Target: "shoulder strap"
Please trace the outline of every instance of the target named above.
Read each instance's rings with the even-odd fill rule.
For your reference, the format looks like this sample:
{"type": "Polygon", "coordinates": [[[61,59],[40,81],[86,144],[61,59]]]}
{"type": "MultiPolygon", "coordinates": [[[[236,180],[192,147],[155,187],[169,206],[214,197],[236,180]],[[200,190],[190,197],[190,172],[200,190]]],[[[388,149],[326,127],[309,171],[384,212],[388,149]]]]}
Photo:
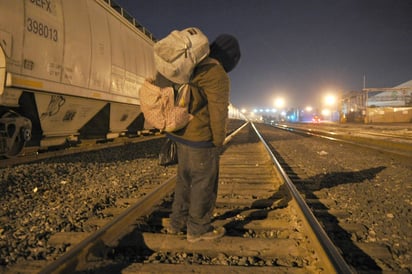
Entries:
{"type": "Polygon", "coordinates": [[[220,64],[219,61],[213,58],[209,57],[206,58],[199,63],[198,66],[200,66],[210,64],[220,64]]]}
{"type": "Polygon", "coordinates": [[[188,84],[183,84],[178,88],[177,93],[177,94],[175,102],[177,106],[184,107],[189,105],[191,97],[191,91],[190,93],[191,86],[188,84]]]}

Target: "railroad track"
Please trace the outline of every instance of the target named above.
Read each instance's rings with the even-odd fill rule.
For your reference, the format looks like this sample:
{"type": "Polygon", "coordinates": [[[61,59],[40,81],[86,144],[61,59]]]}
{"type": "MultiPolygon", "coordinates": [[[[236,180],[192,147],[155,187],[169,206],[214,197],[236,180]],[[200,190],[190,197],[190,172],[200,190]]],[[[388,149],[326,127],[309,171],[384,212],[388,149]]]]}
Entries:
{"type": "MultiPolygon", "coordinates": [[[[54,158],[81,153],[123,146],[127,144],[149,141],[155,139],[164,138],[165,135],[154,129],[148,129],[142,131],[134,136],[124,136],[114,139],[103,140],[101,139],[87,139],[77,144],[69,145],[50,149],[37,147],[36,146],[24,148],[21,154],[12,158],[0,158],[0,168],[15,166],[21,164],[30,163],[42,160],[54,158]]],[[[233,130],[243,123],[241,120],[229,120],[229,124],[228,126],[229,130],[233,130]]]]}
{"type": "Polygon", "coordinates": [[[342,143],[371,148],[375,150],[379,150],[383,152],[395,154],[408,157],[412,157],[412,135],[409,130],[400,130],[398,129],[396,134],[387,130],[378,131],[369,129],[359,128],[331,127],[324,126],[318,127],[310,125],[299,124],[299,125],[290,124],[286,125],[286,124],[274,126],[277,128],[292,131],[306,135],[324,138],[342,143]]]}
{"type": "MultiPolygon", "coordinates": [[[[396,182],[391,175],[394,171],[387,171],[389,162],[394,161],[393,165],[407,168],[410,159],[403,153],[389,149],[391,140],[375,145],[366,145],[361,142],[348,142],[339,138],[331,138],[319,132],[313,134],[304,130],[289,129],[276,132],[269,125],[259,125],[259,130],[270,140],[270,144],[281,166],[292,180],[313,213],[320,222],[329,236],[342,252],[345,260],[359,273],[410,273],[409,251],[398,251],[396,238],[402,238],[406,241],[404,245],[408,245],[409,237],[394,224],[390,225],[387,232],[379,217],[387,212],[399,212],[394,208],[399,208],[401,213],[404,206],[408,208],[408,202],[404,205],[403,200],[404,193],[408,196],[408,184],[410,176],[406,176],[407,181],[401,182],[396,182]],[[385,180],[391,182],[389,188],[396,189],[403,185],[407,185],[401,192],[392,196],[385,191],[385,180]],[[340,170],[347,159],[351,159],[355,162],[348,171],[331,172],[330,168],[334,166],[340,170]],[[364,169],[360,168],[359,164],[356,158],[364,159],[364,169]],[[367,207],[361,207],[359,201],[367,200],[367,207]],[[379,206],[374,203],[379,204],[380,193],[385,197],[379,206]],[[383,227],[377,231],[373,227],[378,224],[383,227]],[[360,192],[357,184],[365,185],[360,192]],[[338,163],[336,159],[342,157],[342,162],[338,163]],[[376,157],[384,159],[375,161],[376,157]],[[324,163],[329,159],[330,165],[324,163]],[[335,192],[334,188],[342,189],[335,192]],[[309,136],[322,138],[307,138],[309,136]],[[346,192],[348,195],[338,195],[346,192]],[[375,211],[377,214],[369,214],[375,211]]],[[[399,215],[400,224],[410,223],[410,217],[399,215]]],[[[401,179],[406,177],[401,174],[411,174],[410,171],[399,168],[395,172],[399,172],[401,179]]],[[[405,152],[412,150],[409,144],[405,152]]],[[[391,217],[392,213],[386,215],[391,217]]]]}
{"type": "Polygon", "coordinates": [[[174,177],[159,186],[149,187],[145,196],[137,200],[118,201],[118,207],[106,210],[113,216],[110,220],[94,224],[101,228],[95,233],[66,233],[54,235],[49,241],[55,248],[68,247],[69,251],[60,258],[48,265],[41,263],[21,265],[15,267],[11,272],[16,273],[24,268],[30,272],[51,273],[68,273],[76,271],[87,271],[97,273],[160,273],[164,272],[181,273],[309,273],[347,273],[351,271],[335,248],[301,200],[296,200],[297,194],[285,172],[276,169],[264,145],[250,127],[246,126],[234,136],[221,157],[221,172],[217,204],[214,219],[214,224],[226,226],[227,235],[218,241],[203,241],[191,244],[186,241],[185,236],[167,235],[162,228],[167,225],[174,184],[174,177]]]}
{"type": "Polygon", "coordinates": [[[23,149],[22,153],[16,157],[10,158],[6,158],[0,159],[0,168],[9,167],[21,164],[30,163],[37,161],[71,155],[78,153],[82,153],[109,148],[117,147],[132,143],[137,143],[151,140],[160,138],[164,137],[160,134],[150,134],[150,135],[134,137],[134,138],[125,137],[121,137],[113,140],[107,140],[103,142],[95,139],[85,140],[81,143],[74,146],[70,146],[63,148],[58,149],[46,150],[42,151],[40,147],[30,147],[23,149]]]}

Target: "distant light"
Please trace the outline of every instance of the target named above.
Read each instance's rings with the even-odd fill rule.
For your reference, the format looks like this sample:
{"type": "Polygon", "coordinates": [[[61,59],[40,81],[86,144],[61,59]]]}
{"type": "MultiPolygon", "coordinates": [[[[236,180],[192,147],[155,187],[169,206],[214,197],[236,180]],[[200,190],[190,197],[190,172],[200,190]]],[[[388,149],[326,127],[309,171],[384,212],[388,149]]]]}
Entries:
{"type": "Polygon", "coordinates": [[[331,105],[335,104],[336,100],[336,97],[333,95],[327,95],[325,98],[325,102],[327,105],[331,105]]]}
{"type": "Polygon", "coordinates": [[[275,101],[275,106],[278,108],[282,108],[284,106],[285,102],[283,98],[277,98],[275,101]]]}
{"type": "Polygon", "coordinates": [[[314,109],[310,106],[308,106],[304,109],[308,112],[310,112],[314,109]]]}
{"type": "Polygon", "coordinates": [[[328,109],[324,109],[321,111],[322,115],[327,116],[331,114],[331,111],[328,109]]]}

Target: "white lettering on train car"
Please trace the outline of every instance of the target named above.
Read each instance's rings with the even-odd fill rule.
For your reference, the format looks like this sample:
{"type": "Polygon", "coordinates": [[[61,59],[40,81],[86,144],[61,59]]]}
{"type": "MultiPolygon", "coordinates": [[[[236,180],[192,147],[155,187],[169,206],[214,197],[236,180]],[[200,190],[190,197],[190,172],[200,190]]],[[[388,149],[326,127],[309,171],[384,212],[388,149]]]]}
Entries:
{"type": "Polygon", "coordinates": [[[49,0],[30,0],[30,2],[31,2],[37,6],[45,10],[50,13],[52,13],[51,5],[51,1],[49,0]]]}
{"type": "Polygon", "coordinates": [[[58,40],[58,33],[57,29],[54,28],[37,20],[30,17],[28,17],[26,21],[26,25],[27,31],[38,35],[47,39],[49,39],[55,42],[59,41],[58,40]]]}

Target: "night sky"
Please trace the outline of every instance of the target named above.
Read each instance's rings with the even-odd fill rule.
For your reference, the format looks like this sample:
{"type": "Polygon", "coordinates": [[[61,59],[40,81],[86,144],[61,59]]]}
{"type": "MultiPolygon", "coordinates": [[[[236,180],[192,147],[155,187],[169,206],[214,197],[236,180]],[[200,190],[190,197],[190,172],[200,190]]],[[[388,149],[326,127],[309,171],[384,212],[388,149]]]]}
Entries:
{"type": "Polygon", "coordinates": [[[242,57],[238,65],[230,74],[232,87],[231,92],[231,103],[240,108],[252,108],[256,107],[273,108],[275,99],[283,96],[288,107],[318,106],[326,94],[333,93],[337,95],[351,91],[360,91],[363,87],[365,79],[366,87],[393,87],[412,79],[412,0],[209,0],[205,1],[189,0],[115,0],[160,40],[174,29],[182,29],[193,26],[201,29],[212,41],[220,33],[229,33],[237,37],[241,45],[242,57]]]}

